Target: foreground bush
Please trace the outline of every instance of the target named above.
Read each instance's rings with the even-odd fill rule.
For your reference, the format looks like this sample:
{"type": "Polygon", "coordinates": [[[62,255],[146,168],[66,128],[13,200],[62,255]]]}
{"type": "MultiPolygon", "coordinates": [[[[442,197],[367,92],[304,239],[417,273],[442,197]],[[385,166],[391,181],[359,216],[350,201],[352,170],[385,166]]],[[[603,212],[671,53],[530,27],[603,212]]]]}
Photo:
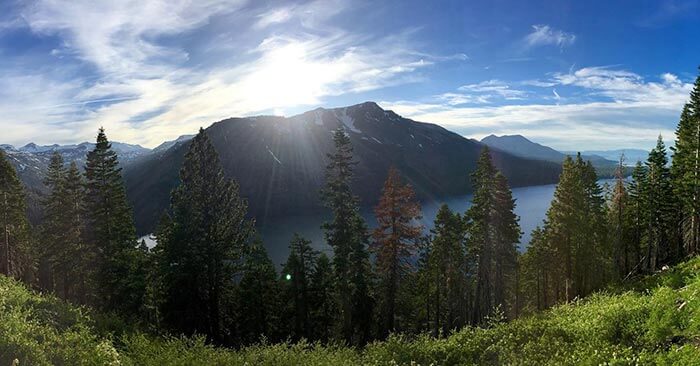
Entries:
{"type": "Polygon", "coordinates": [[[0,366],[10,365],[17,360],[22,365],[119,365],[119,355],[110,341],[96,336],[90,324],[90,320],[83,310],[69,305],[51,296],[41,296],[31,292],[17,282],[0,275],[0,366]]]}
{"type": "Polygon", "coordinates": [[[385,341],[372,343],[362,350],[336,346],[324,346],[305,343],[268,345],[264,343],[235,351],[206,344],[202,338],[158,337],[132,332],[119,337],[118,350],[110,342],[103,329],[95,329],[95,323],[79,309],[69,306],[54,298],[33,294],[14,281],[0,277],[0,365],[10,365],[15,358],[23,365],[221,365],[463,365],[477,364],[558,365],[700,365],[700,259],[694,259],[662,273],[644,279],[624,289],[617,288],[571,304],[559,306],[541,314],[505,323],[496,323],[487,328],[466,328],[442,339],[435,339],[426,335],[414,337],[395,335],[385,341]]]}

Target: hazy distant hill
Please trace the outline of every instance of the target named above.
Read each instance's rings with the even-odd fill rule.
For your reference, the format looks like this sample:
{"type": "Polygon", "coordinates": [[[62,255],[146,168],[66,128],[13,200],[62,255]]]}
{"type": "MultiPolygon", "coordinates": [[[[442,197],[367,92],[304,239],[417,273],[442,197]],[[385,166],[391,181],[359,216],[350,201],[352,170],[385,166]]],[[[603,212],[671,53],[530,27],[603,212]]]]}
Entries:
{"type": "MultiPolygon", "coordinates": [[[[332,132],[342,125],[348,133],[355,150],[355,157],[358,162],[354,190],[360,197],[364,206],[375,204],[390,165],[395,165],[415,188],[420,198],[429,199],[470,192],[469,175],[474,169],[478,155],[483,147],[481,143],[464,138],[437,125],[413,121],[381,108],[373,101],[344,108],[326,109],[321,108],[288,118],[271,116],[227,119],[216,123],[206,129],[218,152],[227,174],[237,179],[241,188],[241,194],[249,200],[251,214],[261,223],[277,217],[321,210],[319,191],[323,184],[326,154],[333,150],[332,132]]],[[[186,141],[173,146],[161,153],[147,155],[125,169],[125,177],[129,198],[134,207],[137,230],[142,233],[150,232],[168,204],[171,190],[178,182],[178,172],[188,145],[186,141]]],[[[506,175],[513,186],[536,185],[556,182],[560,171],[560,164],[523,158],[500,151],[493,151],[494,162],[506,175]]]]}
{"type": "MultiPolygon", "coordinates": [[[[526,158],[556,162],[561,163],[566,155],[575,156],[578,152],[560,152],[551,148],[531,141],[521,135],[505,135],[501,136],[489,135],[481,140],[481,142],[493,148],[526,158]]],[[[585,150],[582,154],[582,158],[591,162],[601,177],[609,177],[613,175],[618,163],[619,155],[614,159],[608,159],[604,157],[585,150]]],[[[612,152],[607,156],[615,156],[612,152]]]]}
{"type": "Polygon", "coordinates": [[[561,162],[565,156],[564,154],[551,148],[531,141],[521,135],[505,135],[501,136],[489,135],[481,140],[482,143],[494,148],[519,156],[534,159],[561,162]]]}
{"type": "Polygon", "coordinates": [[[587,150],[582,152],[582,154],[593,155],[599,156],[608,160],[619,161],[621,155],[624,154],[624,161],[625,165],[631,166],[635,165],[637,161],[643,162],[647,160],[649,151],[640,149],[617,149],[615,150],[587,150]]]}

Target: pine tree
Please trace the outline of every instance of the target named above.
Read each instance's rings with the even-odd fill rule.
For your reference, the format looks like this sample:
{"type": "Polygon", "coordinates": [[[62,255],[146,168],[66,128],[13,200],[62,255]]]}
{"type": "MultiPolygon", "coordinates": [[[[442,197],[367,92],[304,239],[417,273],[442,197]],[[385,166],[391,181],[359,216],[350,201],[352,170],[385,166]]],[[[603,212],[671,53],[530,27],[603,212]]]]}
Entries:
{"type": "Polygon", "coordinates": [[[191,142],[180,172],[181,184],[172,192],[171,207],[171,219],[165,220],[159,229],[160,265],[165,297],[162,304],[162,315],[165,322],[176,331],[188,334],[198,333],[206,335],[213,341],[220,343],[229,341],[230,310],[232,306],[233,278],[236,269],[254,232],[253,222],[247,218],[247,202],[239,196],[238,183],[225,177],[218,155],[204,130],[200,129],[199,133],[191,142]]]}
{"type": "Polygon", "coordinates": [[[415,193],[411,187],[402,183],[398,170],[391,168],[383,188],[382,195],[375,209],[378,226],[373,232],[372,236],[374,240],[372,250],[376,256],[376,270],[380,278],[381,297],[382,311],[381,317],[383,321],[380,332],[383,337],[395,330],[395,323],[397,296],[403,277],[411,265],[409,260],[416,251],[416,245],[422,231],[422,226],[416,222],[421,219],[420,205],[415,199],[415,193]]]}
{"type": "Polygon", "coordinates": [[[615,182],[609,204],[608,215],[611,228],[611,234],[614,245],[614,259],[616,266],[618,278],[623,279],[632,271],[632,267],[635,265],[632,250],[633,239],[630,234],[632,226],[630,222],[630,197],[624,175],[624,155],[621,155],[615,175],[615,182]]]}
{"type": "Polygon", "coordinates": [[[673,161],[671,169],[674,192],[681,205],[682,215],[681,219],[682,237],[685,253],[694,255],[700,248],[700,76],[697,76],[693,90],[690,94],[689,102],[684,106],[676,132],[677,138],[675,144],[671,149],[673,153],[673,161]]]}
{"type": "Polygon", "coordinates": [[[0,230],[2,234],[0,241],[0,273],[9,276],[30,280],[32,270],[29,255],[29,224],[27,218],[24,189],[15,171],[3,151],[0,151],[0,230]]]}
{"type": "MultiPolygon", "coordinates": [[[[469,309],[470,284],[467,279],[468,271],[467,265],[468,261],[465,250],[465,240],[464,223],[460,215],[451,211],[447,205],[443,204],[438,211],[431,234],[432,240],[428,253],[429,258],[425,263],[425,270],[426,279],[430,279],[434,286],[426,285],[431,301],[425,305],[432,309],[432,323],[434,336],[445,334],[449,331],[460,327],[468,323],[469,309]]],[[[428,321],[431,322],[431,310],[427,308],[428,321]]]]}
{"type": "Polygon", "coordinates": [[[579,154],[574,161],[570,156],[565,159],[559,183],[555,191],[554,198],[548,211],[542,237],[545,242],[539,246],[551,255],[545,278],[553,281],[546,286],[551,289],[551,296],[546,302],[553,304],[560,300],[570,301],[577,297],[584,296],[604,285],[609,278],[612,253],[607,241],[605,202],[601,188],[598,184],[595,170],[590,162],[584,162],[579,154]]]}
{"type": "Polygon", "coordinates": [[[92,283],[91,270],[92,261],[91,256],[92,252],[84,245],[85,211],[84,206],[85,198],[83,177],[76,164],[72,162],[69,168],[65,168],[62,156],[56,151],[52,156],[46,178],[44,182],[49,191],[43,203],[44,220],[41,226],[41,247],[39,251],[39,286],[48,291],[54,291],[54,285],[56,293],[64,299],[79,303],[86,303],[89,296],[88,290],[92,283]]]}
{"type": "Polygon", "coordinates": [[[645,257],[642,252],[643,245],[647,223],[647,216],[645,213],[647,209],[645,196],[646,168],[639,160],[632,172],[632,181],[628,184],[629,200],[628,220],[630,224],[630,239],[632,248],[633,266],[624,278],[626,278],[633,274],[638,273],[642,270],[645,257]]]}
{"type": "Polygon", "coordinates": [[[583,196],[584,204],[578,232],[575,253],[575,266],[574,293],[578,296],[584,296],[601,287],[611,279],[613,268],[612,264],[613,248],[608,241],[609,234],[607,230],[607,216],[604,193],[602,187],[597,183],[598,178],[595,169],[590,161],[584,161],[579,153],[576,159],[576,165],[578,169],[583,189],[583,196]]]}
{"type": "Polygon", "coordinates": [[[656,270],[661,264],[670,263],[678,256],[675,225],[676,206],[671,183],[670,173],[667,165],[666,148],[660,135],[656,146],[650,153],[646,164],[647,170],[644,195],[646,200],[647,229],[646,268],[650,271],[656,270]]]}
{"type": "Polygon", "coordinates": [[[352,153],[353,149],[349,138],[341,127],[334,132],[335,151],[328,155],[329,163],[326,169],[326,185],[322,192],[322,197],[327,207],[331,209],[333,215],[332,220],[323,225],[326,241],[334,250],[333,262],[335,289],[341,322],[339,326],[342,339],[351,344],[361,344],[367,341],[371,320],[373,301],[369,293],[371,277],[367,247],[368,238],[366,225],[359,213],[358,200],[351,190],[350,184],[353,177],[353,168],[357,163],[353,161],[352,153]]]}
{"type": "Polygon", "coordinates": [[[517,292],[516,280],[518,265],[518,255],[517,246],[520,241],[521,234],[518,216],[514,213],[515,207],[515,202],[505,177],[499,172],[495,175],[494,196],[494,235],[495,239],[494,266],[495,273],[494,280],[494,302],[496,307],[501,307],[504,311],[510,308],[514,314],[517,310],[516,301],[517,292]]]}
{"type": "Polygon", "coordinates": [[[552,305],[553,295],[554,292],[551,287],[552,282],[552,277],[556,272],[556,264],[553,259],[555,254],[549,240],[547,240],[545,231],[539,226],[533,230],[527,251],[520,257],[522,285],[523,292],[525,295],[525,307],[528,312],[539,311],[547,308],[552,305]]]}
{"type": "Polygon", "coordinates": [[[312,335],[311,326],[311,302],[310,298],[311,294],[311,286],[310,282],[313,274],[316,269],[316,264],[318,253],[311,246],[311,241],[308,240],[295,233],[289,247],[290,253],[287,261],[283,267],[282,275],[286,283],[287,298],[291,300],[291,306],[292,310],[290,314],[294,324],[291,334],[296,341],[302,338],[310,339],[312,335]]]}
{"type": "Polygon", "coordinates": [[[85,225],[86,220],[85,203],[85,184],[82,174],[74,161],[70,165],[66,172],[61,193],[64,210],[63,214],[65,227],[63,239],[65,245],[61,253],[61,260],[59,264],[64,274],[64,297],[82,304],[88,303],[89,291],[92,286],[94,279],[90,277],[90,266],[94,261],[92,256],[94,252],[90,251],[84,239],[86,230],[85,225]]]}
{"type": "Polygon", "coordinates": [[[313,334],[310,338],[324,343],[328,342],[331,338],[336,317],[337,306],[334,301],[333,286],[333,268],[330,260],[325,253],[321,253],[318,258],[316,264],[315,269],[311,276],[310,283],[310,314],[313,334]]]}
{"type": "Polygon", "coordinates": [[[517,244],[520,238],[520,231],[517,217],[514,213],[515,203],[505,177],[496,170],[492,163],[489,148],[484,148],[477,163],[477,168],[472,176],[474,193],[472,205],[467,213],[469,221],[469,237],[471,255],[475,258],[477,269],[476,274],[475,301],[473,311],[473,321],[480,322],[499,308],[504,311],[506,306],[506,293],[513,291],[512,284],[517,266],[517,244]]]}
{"type": "Polygon", "coordinates": [[[280,319],[278,315],[280,306],[279,297],[279,285],[275,268],[262,244],[258,242],[250,246],[245,261],[243,273],[238,290],[239,307],[237,324],[239,328],[241,342],[245,344],[252,344],[260,341],[262,337],[273,342],[280,340],[280,319]]]}
{"type": "MultiPolygon", "coordinates": [[[[66,171],[62,157],[58,152],[54,152],[51,157],[44,183],[49,192],[42,203],[44,216],[44,219],[41,225],[41,245],[38,251],[39,262],[38,273],[39,284],[40,288],[50,292],[54,291],[54,278],[57,274],[55,270],[60,267],[57,258],[60,252],[63,248],[63,244],[61,238],[64,228],[62,224],[63,219],[64,201],[62,194],[63,187],[66,171]]],[[[64,296],[66,295],[64,287],[64,296]]]]}
{"type": "Polygon", "coordinates": [[[97,300],[102,309],[115,310],[126,316],[133,316],[137,314],[142,305],[145,289],[140,286],[142,279],[138,277],[138,268],[134,267],[141,262],[142,252],[138,250],[131,209],[128,204],[117,155],[112,149],[103,128],[100,128],[94,149],[88,153],[85,169],[86,185],[86,206],[88,222],[86,227],[88,228],[87,237],[94,253],[96,272],[97,300]]]}

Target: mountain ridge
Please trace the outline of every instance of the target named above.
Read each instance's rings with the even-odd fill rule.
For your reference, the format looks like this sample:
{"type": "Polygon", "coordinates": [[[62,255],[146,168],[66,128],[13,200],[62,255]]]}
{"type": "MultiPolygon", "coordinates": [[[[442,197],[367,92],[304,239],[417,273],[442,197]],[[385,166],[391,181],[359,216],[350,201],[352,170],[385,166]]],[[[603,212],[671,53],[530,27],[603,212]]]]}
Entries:
{"type": "MultiPolygon", "coordinates": [[[[470,174],[484,145],[466,138],[437,125],[404,118],[392,111],[383,109],[374,102],[365,102],[351,106],[334,108],[318,108],[289,117],[271,116],[236,117],[215,122],[205,129],[220,156],[226,174],[239,182],[241,193],[249,202],[251,215],[264,224],[275,217],[324,210],[319,198],[319,191],[323,185],[326,154],[333,150],[332,132],[341,126],[350,136],[358,163],[353,188],[365,208],[375,205],[390,166],[396,166],[405,178],[415,189],[419,198],[427,200],[470,192],[470,174]]],[[[134,208],[137,230],[145,234],[151,231],[169,201],[170,192],[178,182],[178,172],[188,145],[186,141],[158,154],[148,155],[126,168],[124,172],[128,195],[134,208]]],[[[557,182],[561,164],[521,158],[505,152],[493,151],[494,163],[504,172],[512,186],[547,184],[557,182]]]]}

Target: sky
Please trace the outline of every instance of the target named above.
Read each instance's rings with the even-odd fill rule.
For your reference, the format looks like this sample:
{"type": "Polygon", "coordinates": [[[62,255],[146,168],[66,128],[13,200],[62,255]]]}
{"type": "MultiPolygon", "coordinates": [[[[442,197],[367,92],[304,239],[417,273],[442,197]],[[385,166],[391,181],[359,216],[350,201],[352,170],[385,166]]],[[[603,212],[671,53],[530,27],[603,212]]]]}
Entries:
{"type": "Polygon", "coordinates": [[[272,114],[289,116],[318,107],[339,107],[371,100],[408,118],[438,124],[469,138],[481,138],[490,134],[522,134],[532,140],[562,150],[651,148],[660,133],[670,145],[680,112],[698,74],[700,62],[700,0],[558,1],[414,1],[318,0],[304,1],[220,0],[0,0],[0,142],[21,146],[29,142],[66,144],[92,140],[101,125],[112,140],[152,147],[227,117],[272,114]]]}

